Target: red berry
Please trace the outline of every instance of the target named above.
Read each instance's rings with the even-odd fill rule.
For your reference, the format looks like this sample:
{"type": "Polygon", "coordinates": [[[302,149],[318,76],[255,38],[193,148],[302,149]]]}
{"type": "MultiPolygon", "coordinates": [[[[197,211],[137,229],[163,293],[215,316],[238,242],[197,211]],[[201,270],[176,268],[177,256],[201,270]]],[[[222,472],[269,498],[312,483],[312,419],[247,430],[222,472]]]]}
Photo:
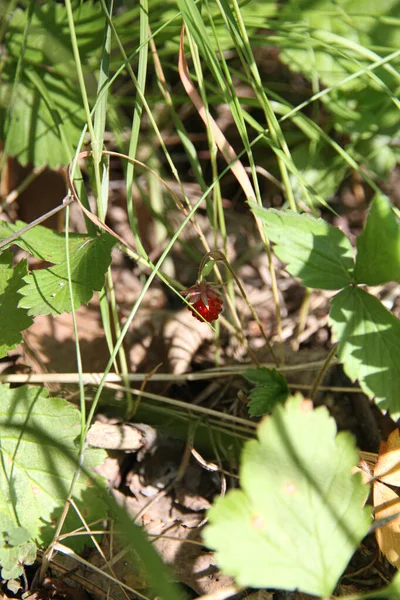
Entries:
{"type": "MultiPolygon", "coordinates": [[[[200,299],[192,305],[197,311],[201,315],[203,316],[205,320],[211,323],[217,319],[221,311],[222,311],[223,305],[221,298],[208,298],[208,308],[204,303],[201,299],[200,299]]],[[[203,321],[196,312],[190,309],[194,317],[201,321],[203,321]]]]}
{"type": "Polygon", "coordinates": [[[217,290],[215,285],[206,282],[203,280],[198,282],[193,286],[182,292],[182,295],[187,296],[187,300],[191,305],[189,309],[194,317],[201,321],[204,320],[194,311],[196,311],[207,321],[211,323],[217,319],[223,308],[223,302],[221,297],[217,290]]]}

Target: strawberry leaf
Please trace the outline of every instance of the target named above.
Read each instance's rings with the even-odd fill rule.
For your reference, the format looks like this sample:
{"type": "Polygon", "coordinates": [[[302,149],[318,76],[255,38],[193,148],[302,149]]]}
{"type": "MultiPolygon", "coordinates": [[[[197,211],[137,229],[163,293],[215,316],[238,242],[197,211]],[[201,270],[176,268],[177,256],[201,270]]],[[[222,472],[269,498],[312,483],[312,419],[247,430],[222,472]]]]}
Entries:
{"type": "MultiPolygon", "coordinates": [[[[56,264],[65,261],[66,250],[65,239],[65,234],[54,231],[46,227],[36,225],[22,234],[16,239],[9,243],[7,246],[16,245],[36,258],[56,264]]],[[[0,222],[0,241],[3,241],[12,235],[19,232],[22,228],[26,227],[26,223],[22,221],[17,221],[14,223],[0,222]]],[[[69,248],[70,252],[74,252],[82,246],[84,242],[92,239],[90,236],[76,233],[69,233],[69,248]]]]}
{"type": "Polygon", "coordinates": [[[338,341],[338,357],[343,362],[345,371],[351,380],[358,380],[364,392],[371,398],[375,396],[375,401],[381,410],[389,410],[393,419],[397,420],[400,416],[400,399],[399,395],[400,381],[400,320],[386,309],[379,300],[358,287],[349,286],[337,294],[331,302],[330,323],[334,336],[338,341]]]}
{"type": "MultiPolygon", "coordinates": [[[[100,291],[104,284],[104,274],[111,262],[111,250],[117,241],[110,235],[105,233],[100,237],[86,237],[77,244],[73,244],[73,248],[70,254],[70,262],[73,298],[75,309],[81,304],[88,303],[92,297],[94,291],[100,291]]],[[[28,314],[33,316],[50,314],[58,315],[64,312],[70,312],[72,309],[68,283],[68,276],[67,263],[65,260],[53,267],[35,271],[23,278],[26,284],[18,292],[24,297],[19,301],[19,306],[28,310],[28,314]]]]}
{"type": "Polygon", "coordinates": [[[22,338],[21,331],[28,328],[32,323],[32,319],[28,316],[27,311],[17,305],[20,298],[18,291],[23,283],[23,279],[27,272],[27,264],[25,260],[21,261],[13,270],[12,265],[13,257],[10,252],[6,251],[0,255],[0,295],[1,299],[0,308],[0,320],[1,324],[0,333],[0,357],[4,357],[8,351],[14,348],[18,343],[22,342],[22,338]]]}
{"type": "Polygon", "coordinates": [[[251,382],[257,384],[257,387],[251,392],[248,407],[249,413],[251,417],[255,417],[262,416],[270,412],[277,403],[283,403],[287,398],[289,394],[289,390],[287,382],[283,375],[279,373],[276,369],[270,369],[263,367],[253,369],[249,369],[243,374],[246,379],[251,382]]]}
{"type": "MultiPolygon", "coordinates": [[[[61,398],[49,398],[46,389],[24,386],[12,389],[3,384],[0,388],[0,436],[1,440],[0,483],[0,513],[7,515],[14,525],[24,527],[40,543],[47,544],[54,534],[54,525],[61,512],[69,493],[71,484],[77,468],[79,451],[77,441],[80,431],[80,412],[61,398]]],[[[101,482],[94,474],[90,477],[84,472],[101,463],[105,456],[105,452],[87,448],[83,468],[74,488],[73,497],[88,523],[104,516],[105,507],[97,489],[93,484],[94,480],[101,482]]],[[[74,510],[69,509],[65,527],[68,532],[82,525],[74,510]]],[[[72,539],[71,545],[81,548],[87,539],[78,536],[72,539]]]]}
{"type": "Polygon", "coordinates": [[[370,509],[362,507],[370,489],[362,483],[360,473],[352,475],[352,468],[359,462],[353,439],[346,431],[336,435],[336,425],[324,406],[313,410],[301,396],[296,396],[283,405],[278,405],[270,417],[266,417],[259,426],[257,440],[247,442],[243,452],[240,473],[241,490],[234,490],[216,501],[209,512],[209,524],[203,534],[207,545],[216,550],[217,564],[241,586],[298,590],[314,595],[327,597],[332,594],[339,578],[360,542],[367,532],[371,522],[370,509]]]}
{"type": "Polygon", "coordinates": [[[298,214],[291,211],[280,211],[273,209],[264,209],[254,203],[250,203],[253,212],[266,226],[266,232],[269,239],[275,243],[274,251],[278,258],[287,264],[287,270],[290,274],[301,278],[305,286],[312,288],[327,289],[331,290],[340,289],[352,282],[352,271],[354,267],[353,252],[349,239],[337,228],[330,225],[324,221],[305,214],[298,214]]]}
{"type": "Polygon", "coordinates": [[[390,201],[384,195],[378,194],[372,202],[364,230],[357,239],[357,257],[354,275],[357,282],[373,286],[393,281],[400,281],[400,226],[393,213],[390,201]]]}

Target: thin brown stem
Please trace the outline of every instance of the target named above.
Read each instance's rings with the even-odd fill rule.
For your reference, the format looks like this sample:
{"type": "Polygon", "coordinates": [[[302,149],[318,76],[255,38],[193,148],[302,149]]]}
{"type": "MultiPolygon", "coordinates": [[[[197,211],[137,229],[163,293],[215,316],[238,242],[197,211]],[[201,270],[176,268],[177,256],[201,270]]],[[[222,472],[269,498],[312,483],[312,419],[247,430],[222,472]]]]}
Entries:
{"type": "Polygon", "coordinates": [[[314,401],[319,387],[327,370],[329,367],[335,355],[337,347],[335,343],[328,355],[321,368],[318,373],[310,394],[310,400],[314,401]]]}
{"type": "Polygon", "coordinates": [[[215,250],[207,253],[203,258],[199,267],[199,280],[202,276],[202,271],[207,261],[210,259],[223,262],[232,275],[238,287],[243,298],[251,311],[252,315],[260,329],[261,334],[265,341],[268,349],[270,352],[274,362],[278,368],[279,364],[269,340],[254,308],[250,302],[240,280],[231,266],[223,252],[219,250],[215,250]]]}

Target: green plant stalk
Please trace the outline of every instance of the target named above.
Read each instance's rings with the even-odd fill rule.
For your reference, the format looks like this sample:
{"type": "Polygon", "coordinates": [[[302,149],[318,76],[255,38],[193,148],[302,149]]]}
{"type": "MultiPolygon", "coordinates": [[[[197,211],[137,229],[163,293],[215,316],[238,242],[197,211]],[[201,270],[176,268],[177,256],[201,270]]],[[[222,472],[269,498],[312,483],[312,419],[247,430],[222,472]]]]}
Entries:
{"type": "MultiPolygon", "coordinates": [[[[229,91],[229,97],[233,100],[229,103],[232,114],[243,143],[250,165],[252,175],[252,179],[256,197],[256,201],[262,206],[262,202],[254,158],[251,150],[253,143],[251,145],[248,136],[245,121],[238,97],[237,97],[229,68],[224,57],[224,53],[220,45],[210,10],[209,14],[214,34],[215,41],[219,50],[220,59],[229,91]]],[[[272,292],[274,300],[278,336],[280,347],[280,361],[283,366],[284,363],[284,353],[280,304],[279,299],[279,294],[274,267],[272,261],[272,256],[269,242],[265,235],[262,223],[256,217],[256,222],[261,239],[267,253],[272,286],[272,292]]],[[[238,155],[241,157],[242,153],[238,155]]]]}
{"type": "MultiPolygon", "coordinates": [[[[99,293],[99,299],[101,316],[105,337],[108,349],[111,355],[113,348],[113,343],[112,332],[110,324],[110,309],[108,301],[106,284],[99,293]]],[[[120,372],[117,361],[114,361],[114,366],[115,372],[119,374],[120,372]]],[[[108,268],[106,275],[107,279],[110,271],[108,268]]]]}
{"type": "MultiPolygon", "coordinates": [[[[141,89],[138,85],[136,77],[130,64],[130,60],[135,56],[136,52],[128,57],[121,42],[118,34],[111,20],[103,0],[101,0],[102,6],[111,27],[121,53],[124,59],[124,64],[117,72],[115,76],[111,79],[110,83],[112,83],[118,74],[126,67],[134,85],[138,95],[148,116],[150,122],[160,145],[164,153],[173,175],[181,189],[186,202],[189,207],[191,207],[190,203],[187,197],[178,172],[165,144],[161,133],[156,123],[146,99],[141,89]]],[[[158,31],[164,28],[169,23],[173,21],[175,17],[162,26],[158,31]]],[[[148,43],[149,38],[147,38],[145,43],[148,43]]],[[[157,32],[151,35],[154,37],[157,32]]]]}
{"type": "MultiPolygon", "coordinates": [[[[78,45],[75,30],[71,0],[66,0],[65,5],[66,5],[71,41],[75,62],[82,99],[86,116],[87,124],[91,138],[91,145],[97,152],[99,145],[99,141],[97,140],[93,125],[91,113],[88,100],[78,45]]],[[[101,199],[101,183],[100,168],[99,164],[94,161],[94,167],[96,187],[96,202],[98,213],[100,220],[104,221],[105,216],[101,199]]],[[[104,93],[106,93],[107,87],[105,87],[104,93]]]]}
{"type": "Polygon", "coordinates": [[[260,329],[261,334],[265,341],[268,349],[270,352],[274,362],[277,367],[279,366],[273,350],[269,340],[254,308],[250,302],[238,276],[236,274],[223,252],[219,250],[214,250],[205,255],[200,263],[199,270],[198,280],[202,280],[202,272],[207,261],[210,259],[217,261],[221,261],[231,273],[238,287],[243,298],[251,311],[252,315],[260,329]]]}
{"type": "MultiPolygon", "coordinates": [[[[143,103],[142,98],[144,97],[147,73],[148,51],[148,30],[149,26],[148,11],[148,0],[140,0],[139,4],[140,8],[140,43],[138,73],[136,83],[137,96],[136,96],[131,135],[128,153],[131,158],[135,158],[136,156],[139,138],[141,120],[143,109],[143,103]]],[[[146,253],[140,238],[135,203],[132,194],[132,189],[134,174],[134,163],[128,163],[126,171],[126,198],[129,222],[134,236],[137,249],[140,254],[146,257],[146,253]]]]}
{"type": "MultiPolygon", "coordinates": [[[[111,269],[108,269],[107,274],[107,286],[110,297],[110,304],[115,330],[115,334],[118,339],[121,334],[121,328],[119,319],[112,276],[111,269]]],[[[128,380],[129,368],[124,346],[121,345],[118,355],[120,363],[122,378],[125,386],[129,386],[128,380]]],[[[133,403],[132,395],[129,392],[126,394],[127,406],[126,412],[129,414],[131,410],[133,403]]],[[[110,349],[110,354],[112,351],[112,346],[110,349]]]]}
{"type": "Polygon", "coordinates": [[[304,330],[309,310],[310,300],[312,292],[311,288],[306,288],[304,297],[300,307],[299,316],[299,320],[298,325],[296,329],[295,341],[296,347],[296,351],[299,346],[299,338],[301,334],[304,330]]]}
{"type": "MultiPolygon", "coordinates": [[[[189,135],[174,106],[172,98],[168,88],[162,66],[157,53],[157,49],[152,35],[150,30],[150,37],[149,41],[157,76],[159,87],[165,102],[170,111],[174,124],[176,130],[180,138],[190,162],[191,167],[202,192],[205,192],[207,188],[200,165],[198,161],[196,149],[194,145],[190,139],[189,135]]],[[[183,195],[186,199],[184,192],[183,195]]]]}
{"type": "MultiPolygon", "coordinates": [[[[109,75],[109,64],[111,48],[111,29],[108,22],[106,21],[102,55],[99,73],[97,92],[97,98],[104,88],[104,92],[96,105],[94,112],[94,125],[95,139],[92,144],[93,158],[96,163],[100,164],[102,157],[103,142],[106,123],[107,105],[109,86],[108,87],[109,75]]],[[[114,0],[109,0],[109,14],[112,16],[114,0]]],[[[107,214],[107,205],[103,203],[104,214],[107,214]]]]}
{"type": "MultiPolygon", "coordinates": [[[[289,160],[292,160],[288,146],[284,137],[278,121],[263,88],[259,72],[256,64],[254,58],[249,41],[246,28],[244,24],[237,0],[232,0],[235,14],[247,60],[243,64],[248,64],[254,79],[249,79],[264,111],[267,122],[273,142],[276,146],[281,148],[289,160]]],[[[296,212],[297,208],[287,169],[279,154],[277,154],[277,159],[290,208],[296,212]]]]}
{"type": "Polygon", "coordinates": [[[212,214],[212,221],[214,232],[214,246],[218,246],[218,220],[224,249],[226,253],[227,234],[225,222],[221,205],[221,194],[220,183],[218,177],[218,170],[216,161],[218,150],[213,134],[210,122],[210,115],[209,108],[205,86],[203,72],[197,46],[189,30],[186,35],[189,42],[193,64],[196,74],[199,90],[204,106],[207,121],[206,132],[210,155],[210,160],[212,172],[212,179],[218,181],[213,191],[212,214]]]}
{"type": "Polygon", "coordinates": [[[86,410],[84,384],[82,373],[83,373],[78,331],[74,306],[74,298],[72,285],[70,260],[69,251],[69,218],[70,214],[69,207],[67,204],[65,218],[65,233],[66,261],[68,277],[68,286],[71,304],[71,311],[74,331],[77,365],[79,376],[80,407],[81,423],[81,429],[78,464],[73,477],[67,499],[63,508],[62,513],[58,521],[53,539],[43,557],[42,564],[39,573],[40,584],[43,580],[53,553],[54,544],[58,541],[59,536],[70,508],[70,499],[81,472],[81,467],[83,463],[86,433],[86,410]]]}
{"type": "MultiPolygon", "coordinates": [[[[219,246],[218,233],[220,232],[225,254],[227,251],[227,235],[226,226],[222,204],[220,181],[218,177],[217,157],[218,149],[213,134],[212,128],[209,122],[210,115],[206,92],[204,84],[204,79],[200,59],[197,46],[189,31],[187,31],[187,37],[190,45],[191,53],[196,74],[200,93],[204,106],[208,124],[206,131],[209,148],[212,173],[212,179],[217,182],[213,194],[213,200],[212,205],[213,209],[212,216],[212,221],[214,233],[214,247],[219,246]]],[[[234,303],[234,292],[232,279],[230,275],[230,270],[227,282],[228,293],[230,301],[230,308],[233,309],[234,317],[237,327],[241,326],[234,303]]],[[[208,246],[205,251],[211,251],[208,246]]],[[[217,334],[216,340],[220,339],[217,334]]],[[[219,281],[222,281],[220,274],[219,281]]]]}
{"type": "MultiPolygon", "coordinates": [[[[214,195],[213,210],[214,234],[214,246],[218,248],[218,223],[222,239],[224,253],[227,254],[227,233],[224,213],[222,203],[220,186],[219,183],[214,195]]],[[[209,124],[206,129],[209,145],[213,179],[218,181],[217,156],[218,149],[214,139],[212,127],[209,124]]],[[[229,78],[229,70],[224,70],[225,79],[231,84],[229,91],[227,86],[225,94],[229,103],[230,108],[241,136],[245,138],[245,148],[247,149],[246,141],[247,137],[236,121],[233,103],[237,100],[231,80],[229,78]]],[[[209,118],[209,113],[206,89],[204,85],[204,78],[202,77],[200,60],[193,61],[196,71],[200,92],[206,111],[207,121],[209,118]]],[[[226,283],[229,298],[233,307],[234,305],[234,289],[233,282],[229,269],[226,283]]],[[[214,22],[211,19],[211,24],[214,32],[214,36],[219,49],[222,64],[226,67],[226,63],[215,30],[214,22]]],[[[192,47],[195,44],[189,30],[187,35],[192,47]]],[[[254,181],[256,188],[256,197],[259,197],[258,181],[254,181]]],[[[235,320],[238,325],[237,311],[235,306],[235,320]]],[[[250,164],[252,164],[252,158],[251,153],[248,153],[250,164]]],[[[210,14],[208,1],[206,5],[210,14]]],[[[222,76],[220,83],[222,85],[222,76]]]]}
{"type": "Polygon", "coordinates": [[[80,401],[81,423],[81,429],[80,448],[84,448],[85,438],[85,434],[86,410],[84,384],[82,376],[83,371],[79,340],[79,336],[74,305],[74,296],[72,284],[71,270],[69,248],[69,230],[70,208],[67,204],[65,215],[65,238],[66,258],[66,262],[68,278],[68,286],[71,305],[71,311],[74,333],[77,364],[77,369],[80,376],[79,381],[80,401]]]}
{"type": "Polygon", "coordinates": [[[317,375],[316,379],[310,392],[310,400],[314,401],[320,385],[326,372],[334,358],[336,353],[337,348],[337,344],[334,344],[322,366],[317,375]]]}

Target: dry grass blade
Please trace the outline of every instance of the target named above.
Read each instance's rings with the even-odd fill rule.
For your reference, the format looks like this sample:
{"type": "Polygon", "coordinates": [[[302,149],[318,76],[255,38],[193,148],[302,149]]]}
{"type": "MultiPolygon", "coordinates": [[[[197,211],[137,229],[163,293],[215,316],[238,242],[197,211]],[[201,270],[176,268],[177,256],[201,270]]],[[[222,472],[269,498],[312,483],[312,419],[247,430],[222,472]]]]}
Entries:
{"type": "Polygon", "coordinates": [[[184,25],[181,32],[178,68],[180,77],[186,92],[190,98],[204,123],[206,127],[211,127],[215,141],[220,151],[223,155],[227,163],[231,165],[231,169],[247,198],[256,198],[256,194],[245,169],[234,150],[231,146],[213,118],[209,115],[207,115],[203,101],[196,90],[190,77],[184,53],[184,25]]]}

